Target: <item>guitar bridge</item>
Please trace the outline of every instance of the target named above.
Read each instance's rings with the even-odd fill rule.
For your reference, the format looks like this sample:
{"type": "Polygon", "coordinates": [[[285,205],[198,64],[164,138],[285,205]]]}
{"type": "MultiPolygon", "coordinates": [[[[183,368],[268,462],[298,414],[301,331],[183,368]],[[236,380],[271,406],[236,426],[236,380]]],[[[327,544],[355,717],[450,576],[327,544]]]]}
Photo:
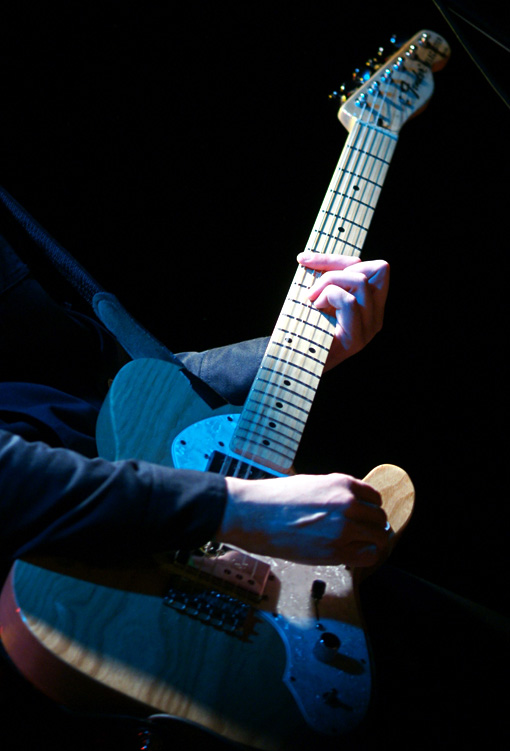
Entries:
{"type": "Polygon", "coordinates": [[[172,567],[175,576],[163,600],[164,604],[185,614],[233,634],[242,635],[251,609],[261,601],[271,572],[270,565],[241,551],[225,548],[220,548],[220,554],[210,554],[207,547],[205,553],[192,554],[186,563],[173,562],[172,567]]]}
{"type": "Polygon", "coordinates": [[[196,586],[184,576],[176,580],[175,586],[170,587],[163,601],[165,605],[234,635],[243,636],[247,620],[251,610],[249,605],[225,593],[215,590],[204,590],[196,586]]]}

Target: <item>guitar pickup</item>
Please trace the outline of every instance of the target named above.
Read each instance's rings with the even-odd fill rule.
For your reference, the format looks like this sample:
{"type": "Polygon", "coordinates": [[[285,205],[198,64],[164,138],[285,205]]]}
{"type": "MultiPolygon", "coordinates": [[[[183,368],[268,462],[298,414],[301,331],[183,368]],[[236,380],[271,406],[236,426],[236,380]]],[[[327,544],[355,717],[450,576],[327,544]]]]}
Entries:
{"type": "Polygon", "coordinates": [[[264,592],[271,570],[268,564],[241,551],[230,549],[226,553],[214,556],[204,555],[191,555],[189,562],[195,571],[226,583],[230,592],[238,588],[260,599],[264,592]]]}

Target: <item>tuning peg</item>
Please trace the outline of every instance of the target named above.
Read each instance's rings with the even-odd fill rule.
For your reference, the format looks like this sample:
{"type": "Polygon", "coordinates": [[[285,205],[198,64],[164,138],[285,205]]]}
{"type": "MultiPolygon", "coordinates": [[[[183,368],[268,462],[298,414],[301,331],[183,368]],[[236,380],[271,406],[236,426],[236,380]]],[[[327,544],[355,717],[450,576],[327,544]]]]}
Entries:
{"type": "MultiPolygon", "coordinates": [[[[389,40],[390,51],[388,51],[383,47],[379,47],[377,53],[372,57],[367,60],[363,68],[355,68],[349,82],[344,83],[340,86],[338,91],[334,91],[329,94],[329,99],[344,103],[352,93],[370,79],[372,75],[376,72],[383,66],[385,62],[399,46],[396,34],[392,34],[389,40]]],[[[390,70],[387,75],[391,75],[390,70]]],[[[424,44],[425,40],[420,43],[424,44]]],[[[408,51],[405,55],[409,55],[408,51]]]]}
{"type": "Polygon", "coordinates": [[[379,47],[377,54],[377,58],[382,62],[380,64],[393,54],[401,45],[396,34],[392,34],[389,40],[389,47],[388,51],[385,47],[379,47]]]}
{"type": "Polygon", "coordinates": [[[384,51],[382,47],[378,51],[377,55],[373,57],[368,59],[365,64],[367,70],[372,74],[374,73],[383,65],[384,61],[383,53],[384,51]]]}
{"type": "Polygon", "coordinates": [[[340,86],[338,91],[334,91],[329,94],[329,99],[338,102],[344,103],[354,90],[353,86],[344,83],[340,86]]]}

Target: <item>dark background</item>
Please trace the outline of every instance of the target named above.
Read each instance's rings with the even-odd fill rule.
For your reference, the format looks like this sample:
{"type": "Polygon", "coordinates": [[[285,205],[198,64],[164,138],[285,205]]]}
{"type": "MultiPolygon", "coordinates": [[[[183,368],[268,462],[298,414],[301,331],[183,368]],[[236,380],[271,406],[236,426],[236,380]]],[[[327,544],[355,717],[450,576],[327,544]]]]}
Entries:
{"type": "Polygon", "coordinates": [[[501,612],[508,610],[506,509],[508,505],[505,354],[506,330],[509,111],[485,80],[432,2],[361,4],[333,2],[188,2],[182,7],[169,3],[104,0],[99,3],[20,3],[0,13],[0,53],[2,72],[1,184],[108,289],[173,350],[203,349],[270,333],[294,272],[296,254],[303,248],[346,137],[329,94],[397,31],[402,42],[426,27],[442,33],[452,45],[452,57],[445,70],[436,76],[436,90],[427,111],[404,127],[365,247],[364,258],[383,257],[392,265],[392,283],[384,330],[364,352],[324,378],[300,451],[298,469],[319,472],[341,470],[361,477],[379,462],[394,462],[409,471],[417,490],[417,511],[393,558],[396,565],[501,612]]]}

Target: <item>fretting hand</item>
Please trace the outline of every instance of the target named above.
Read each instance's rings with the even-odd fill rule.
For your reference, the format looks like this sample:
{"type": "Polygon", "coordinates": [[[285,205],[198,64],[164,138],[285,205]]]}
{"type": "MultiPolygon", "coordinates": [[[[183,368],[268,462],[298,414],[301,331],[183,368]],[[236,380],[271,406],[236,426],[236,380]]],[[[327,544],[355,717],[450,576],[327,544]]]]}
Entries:
{"type": "Polygon", "coordinates": [[[363,262],[353,256],[334,255],[305,252],[298,255],[298,261],[303,266],[323,273],[310,289],[309,298],[315,307],[336,318],[337,324],[334,338],[326,364],[326,369],[330,369],[362,349],[382,327],[385,306],[389,284],[389,266],[387,262],[380,260],[367,261],[363,262]]]}

